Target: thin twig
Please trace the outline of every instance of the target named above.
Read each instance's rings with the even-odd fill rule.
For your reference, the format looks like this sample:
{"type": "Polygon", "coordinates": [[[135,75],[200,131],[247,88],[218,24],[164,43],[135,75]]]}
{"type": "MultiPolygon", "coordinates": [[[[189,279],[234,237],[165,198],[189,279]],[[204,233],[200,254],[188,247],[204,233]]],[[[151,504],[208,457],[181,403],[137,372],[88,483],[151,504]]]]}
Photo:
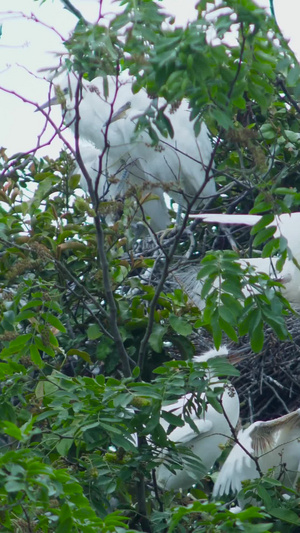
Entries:
{"type": "Polygon", "coordinates": [[[287,414],[290,412],[290,411],[284,401],[279,395],[275,388],[269,383],[267,379],[263,379],[264,383],[270,388],[279,401],[283,406],[287,414]]]}
{"type": "Polygon", "coordinates": [[[295,109],[299,114],[300,112],[300,108],[297,102],[290,94],[287,88],[281,79],[277,79],[277,85],[281,88],[285,95],[288,101],[295,109]]]}
{"type": "MultiPolygon", "coordinates": [[[[103,325],[99,319],[85,301],[84,299],[81,299],[81,302],[83,306],[88,312],[94,320],[105,335],[112,340],[113,340],[113,336],[111,334],[103,325]]],[[[80,295],[79,295],[71,288],[68,289],[72,291],[72,293],[78,298],[80,298],[80,295]]]]}

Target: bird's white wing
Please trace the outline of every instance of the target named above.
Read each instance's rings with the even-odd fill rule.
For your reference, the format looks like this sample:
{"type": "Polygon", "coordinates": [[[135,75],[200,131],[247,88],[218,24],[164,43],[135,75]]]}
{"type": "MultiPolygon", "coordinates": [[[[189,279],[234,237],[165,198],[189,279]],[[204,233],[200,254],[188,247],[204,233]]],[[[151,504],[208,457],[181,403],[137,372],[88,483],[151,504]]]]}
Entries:
{"type": "Polygon", "coordinates": [[[259,473],[255,462],[245,450],[258,459],[259,467],[264,474],[271,468],[286,464],[287,477],[282,480],[292,486],[296,476],[296,472],[299,465],[300,447],[298,440],[300,436],[300,408],[298,410],[273,420],[263,422],[259,421],[254,423],[245,430],[240,431],[237,438],[242,447],[238,444],[235,445],[226,460],[218,476],[213,492],[213,496],[215,497],[232,492],[238,492],[241,488],[242,481],[259,477],[259,473]]]}
{"type": "Polygon", "coordinates": [[[284,438],[286,443],[287,443],[298,435],[300,438],[300,409],[278,418],[270,421],[258,422],[255,423],[253,428],[250,432],[250,436],[252,440],[252,448],[256,456],[266,454],[272,450],[278,445],[284,444],[284,438]]]}
{"type": "Polygon", "coordinates": [[[299,440],[300,436],[300,410],[298,410],[273,420],[264,422],[257,423],[251,432],[252,448],[259,461],[260,468],[263,473],[267,473],[271,469],[272,475],[281,480],[283,484],[290,487],[294,487],[298,474],[299,468],[300,446],[299,440]]]}
{"type": "Polygon", "coordinates": [[[212,213],[210,214],[191,214],[189,218],[197,218],[201,219],[205,222],[212,223],[217,223],[235,225],[245,225],[254,226],[262,218],[260,215],[240,214],[242,215],[234,214],[224,214],[212,213]]]}
{"type": "MultiPolygon", "coordinates": [[[[300,212],[296,212],[292,213],[284,213],[274,217],[274,219],[268,226],[275,226],[276,230],[274,234],[275,238],[283,236],[287,239],[289,247],[298,262],[300,259],[300,242],[298,236],[298,228],[300,224],[300,212]]],[[[216,213],[206,214],[201,213],[199,214],[191,214],[190,218],[198,218],[208,223],[216,223],[232,225],[244,225],[253,226],[262,219],[262,215],[240,214],[220,214],[216,213]]]]}
{"type": "MultiPolygon", "coordinates": [[[[292,256],[300,265],[300,242],[298,229],[300,225],[300,212],[284,213],[275,217],[273,221],[268,225],[275,227],[274,238],[279,238],[284,237],[287,241],[287,245],[290,252],[281,272],[276,270],[276,259],[267,258],[259,258],[239,259],[241,266],[249,264],[254,266],[257,271],[266,273],[272,278],[278,279],[285,286],[282,291],[284,296],[290,303],[299,305],[300,299],[300,270],[292,259],[292,256]]],[[[211,223],[232,224],[253,226],[262,218],[260,215],[240,214],[198,214],[189,216],[199,218],[206,222],[211,223]]],[[[246,286],[243,293],[247,296],[253,292],[252,288],[250,292],[246,286]]],[[[197,293],[201,293],[201,285],[196,285],[198,281],[194,283],[197,288],[197,293]]],[[[197,302],[201,310],[202,307],[201,298],[198,297],[197,302]]]]}
{"type": "Polygon", "coordinates": [[[249,429],[240,431],[237,437],[239,442],[243,447],[243,449],[238,443],[234,446],[227,458],[219,473],[218,477],[213,490],[213,497],[216,498],[223,495],[232,492],[236,493],[240,491],[242,486],[242,481],[249,479],[253,479],[259,476],[255,463],[244,450],[244,448],[253,455],[252,442],[250,434],[249,429]]]}

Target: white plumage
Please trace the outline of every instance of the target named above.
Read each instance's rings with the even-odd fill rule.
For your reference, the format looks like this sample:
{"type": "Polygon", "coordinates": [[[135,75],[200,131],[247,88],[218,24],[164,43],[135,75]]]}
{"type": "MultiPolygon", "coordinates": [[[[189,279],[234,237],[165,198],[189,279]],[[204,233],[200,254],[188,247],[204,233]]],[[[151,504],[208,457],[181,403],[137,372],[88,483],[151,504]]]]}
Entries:
{"type": "MultiPolygon", "coordinates": [[[[152,192],[159,199],[145,202],[144,207],[146,214],[151,216],[153,223],[165,228],[169,219],[163,194],[167,191],[173,200],[184,207],[191,202],[199,191],[201,198],[215,194],[215,184],[211,175],[207,180],[206,170],[211,158],[212,148],[207,128],[203,122],[199,135],[195,137],[193,124],[190,120],[188,102],[184,100],[178,108],[172,111],[170,106],[166,107],[165,114],[172,123],[174,134],[173,138],[165,137],[158,133],[159,141],[156,146],[152,146],[152,140],[146,131],[136,131],[138,120],[149,108],[151,114],[155,115],[157,111],[157,100],[151,100],[143,89],[136,94],[132,93],[133,78],[126,71],[117,76],[107,76],[108,94],[104,92],[104,79],[99,77],[90,82],[83,80],[79,102],[79,137],[91,143],[100,152],[95,155],[96,169],[99,170],[99,155],[102,156],[101,167],[102,174],[105,178],[114,177],[119,181],[118,194],[126,192],[131,185],[139,188],[146,193],[152,192]]],[[[72,76],[70,83],[71,90],[66,102],[65,122],[74,128],[75,124],[76,92],[78,81],[72,76]]],[[[103,195],[103,179],[98,190],[99,197],[103,195]]],[[[166,103],[159,98],[159,108],[166,103]]],[[[194,206],[199,206],[199,200],[194,206]]],[[[47,104],[40,107],[45,108],[47,104]]]]}
{"type": "MultiPolygon", "coordinates": [[[[300,241],[297,229],[300,223],[300,212],[296,212],[292,213],[285,213],[275,216],[273,221],[268,225],[276,228],[274,235],[274,238],[283,236],[287,239],[288,245],[295,256],[300,254],[300,241]]],[[[221,214],[201,214],[189,215],[193,218],[199,218],[208,223],[216,223],[232,225],[244,225],[253,226],[259,222],[262,218],[262,215],[240,214],[221,214]]]]}
{"type": "Polygon", "coordinates": [[[258,421],[252,424],[246,429],[240,431],[237,437],[240,444],[235,445],[226,460],[218,476],[213,492],[215,498],[232,493],[236,493],[241,490],[243,481],[258,478],[260,474],[253,459],[246,453],[245,449],[258,460],[259,467],[262,473],[266,474],[269,469],[275,469],[272,475],[281,480],[283,484],[289,487],[293,487],[298,477],[300,457],[300,408],[294,412],[273,420],[264,422],[258,421]]]}
{"type": "MultiPolygon", "coordinates": [[[[283,237],[287,240],[287,244],[291,252],[292,257],[287,258],[281,272],[276,269],[276,258],[254,258],[240,259],[239,262],[242,266],[250,265],[254,267],[260,272],[267,273],[270,277],[278,279],[284,286],[282,292],[284,297],[292,304],[300,304],[300,270],[293,260],[293,257],[300,265],[300,240],[299,236],[300,218],[300,212],[296,212],[289,214],[283,214],[274,217],[274,221],[268,226],[275,226],[274,238],[283,237]]],[[[199,218],[206,222],[211,223],[247,225],[253,226],[263,218],[259,215],[250,215],[204,214],[190,215],[195,218],[199,218]]],[[[247,289],[244,294],[248,295],[247,289]]]]}
{"type": "MultiPolygon", "coordinates": [[[[191,413],[191,417],[198,430],[197,434],[187,422],[183,427],[178,427],[172,431],[168,438],[174,442],[186,446],[192,450],[194,454],[202,460],[205,473],[207,473],[221,453],[220,445],[224,445],[232,433],[224,414],[218,412],[209,404],[207,410],[198,417],[195,411],[191,413]]],[[[171,490],[186,489],[192,486],[196,481],[184,464],[183,470],[178,470],[175,475],[165,466],[167,461],[167,454],[162,455],[163,463],[157,468],[156,475],[158,484],[162,489],[171,490]]],[[[222,396],[222,402],[223,408],[229,419],[232,426],[235,427],[238,421],[239,415],[239,399],[235,390],[226,386],[222,396]]],[[[175,403],[163,408],[164,411],[167,411],[179,416],[183,412],[184,406],[191,397],[190,393],[175,403]]],[[[204,362],[211,358],[223,356],[228,356],[228,349],[224,346],[218,351],[214,349],[207,352],[201,356],[194,357],[194,361],[199,362],[204,362]]],[[[210,381],[212,388],[220,387],[221,384],[218,378],[212,377],[210,381]]],[[[162,418],[161,423],[166,431],[168,427],[168,423],[162,418]]]]}
{"type": "MultiPolygon", "coordinates": [[[[98,193],[100,201],[113,202],[118,198],[122,198],[127,191],[130,185],[126,177],[123,178],[122,173],[126,174],[126,168],[120,165],[119,171],[114,175],[107,172],[101,174],[98,178],[101,153],[103,153],[92,144],[85,141],[80,141],[80,152],[86,169],[94,185],[99,178],[98,193]],[[110,181],[109,177],[113,178],[110,181]]],[[[152,188],[154,189],[147,188],[142,192],[140,200],[142,207],[146,217],[150,217],[152,230],[156,232],[164,230],[170,223],[170,218],[162,189],[152,188]]],[[[80,185],[84,191],[88,193],[88,189],[86,180],[78,165],[75,172],[81,174],[80,185]]],[[[109,217],[105,219],[109,224],[109,217]]]]}

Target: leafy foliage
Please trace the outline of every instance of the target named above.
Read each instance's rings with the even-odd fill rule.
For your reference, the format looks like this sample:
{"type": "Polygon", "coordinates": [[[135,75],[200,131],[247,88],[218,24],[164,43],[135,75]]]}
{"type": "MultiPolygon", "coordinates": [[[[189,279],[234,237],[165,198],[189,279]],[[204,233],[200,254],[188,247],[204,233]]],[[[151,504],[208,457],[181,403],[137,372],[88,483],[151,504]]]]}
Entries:
{"type": "MultiPolygon", "coordinates": [[[[96,198],[88,199],[78,189],[78,153],[67,142],[57,161],[25,154],[10,157],[1,150],[2,191],[0,196],[1,296],[0,339],[1,343],[0,458],[0,522],[4,531],[106,532],[141,531],[157,532],[218,531],[295,531],[299,524],[296,492],[289,501],[282,498],[280,483],[258,479],[249,489],[264,502],[265,510],[250,506],[235,515],[222,504],[209,501],[210,489],[200,483],[192,490],[198,501],[184,505],[178,495],[159,492],[152,471],[162,461],[164,448],[169,448],[170,470],[173,457],[181,456],[183,465],[193,466],[196,479],[204,464],[185,447],[178,448],[167,438],[172,429],[191,422],[188,400],[180,417],[160,409],[190,392],[199,417],[208,403],[219,410],[218,394],[211,388],[206,368],[223,380],[237,371],[228,364],[220,361],[197,365],[189,362],[197,349],[194,341],[211,335],[217,348],[225,336],[236,342],[240,336],[249,335],[253,351],[259,352],[263,344],[265,323],[283,340],[289,337],[284,320],[291,308],[280,292],[281,284],[236,262],[237,254],[223,248],[215,227],[206,231],[203,226],[190,225],[196,244],[192,255],[203,264],[198,276],[203,281],[201,297],[206,302],[203,312],[191,305],[183,289],[170,286],[168,274],[188,249],[184,235],[188,216],[169,242],[156,238],[155,243],[161,254],[159,263],[147,248],[141,253],[137,248],[133,226],[138,205],[143,203],[142,191],[129,191],[120,215],[109,225],[106,221],[107,211],[118,210],[96,198]],[[139,277],[159,264],[159,283],[139,277]],[[170,425],[166,432],[161,423],[161,417],[170,425]],[[245,298],[243,290],[246,286],[251,294],[245,298]]],[[[214,147],[211,165],[218,188],[213,208],[239,212],[267,213],[254,231],[254,238],[242,231],[236,236],[240,249],[252,247],[265,258],[276,252],[281,263],[289,256],[286,242],[272,238],[269,215],[295,209],[299,203],[299,68],[273,20],[250,0],[222,1],[232,13],[206,19],[206,0],[198,3],[198,19],[186,28],[161,28],[165,18],[154,1],[122,1],[123,13],[113,18],[108,30],[100,24],[93,27],[75,10],[79,22],[65,47],[64,67],[89,79],[127,68],[136,76],[134,92],[145,86],[150,95],[164,98],[175,107],[184,98],[189,98],[197,135],[203,119],[210,128],[214,147]],[[233,13],[236,31],[235,43],[229,47],[222,38],[232,31],[233,13]],[[216,41],[208,42],[207,31],[214,30],[216,41]]],[[[155,116],[149,112],[139,119],[138,130],[147,130],[154,144],[159,133],[166,137],[174,132],[162,105],[155,116]]]]}

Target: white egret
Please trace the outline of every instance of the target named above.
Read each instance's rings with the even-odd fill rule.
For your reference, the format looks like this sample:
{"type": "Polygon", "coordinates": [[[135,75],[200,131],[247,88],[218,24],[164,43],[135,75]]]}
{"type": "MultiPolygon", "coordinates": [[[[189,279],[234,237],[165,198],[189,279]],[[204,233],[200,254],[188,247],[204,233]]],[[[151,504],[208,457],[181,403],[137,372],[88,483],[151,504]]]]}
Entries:
{"type": "MultiPolygon", "coordinates": [[[[154,223],[164,227],[168,224],[168,214],[163,195],[165,191],[181,206],[186,207],[198,194],[201,199],[194,203],[194,208],[198,207],[205,197],[209,197],[215,194],[215,184],[212,176],[207,177],[207,169],[212,156],[212,147],[207,128],[203,122],[198,137],[194,133],[194,122],[190,120],[188,101],[183,101],[177,109],[166,106],[164,113],[172,124],[174,136],[165,138],[158,133],[159,143],[153,147],[150,137],[146,131],[136,131],[138,120],[148,110],[153,117],[157,112],[157,100],[151,100],[143,89],[136,94],[132,93],[133,78],[125,71],[118,76],[107,76],[108,91],[104,90],[104,79],[99,77],[90,82],[83,80],[79,92],[77,89],[78,81],[73,75],[70,82],[70,90],[66,101],[65,122],[74,128],[79,116],[79,137],[92,143],[99,151],[100,157],[96,170],[100,169],[105,178],[112,178],[119,180],[118,194],[124,193],[132,186],[137,187],[144,193],[152,193],[159,200],[153,199],[144,203],[143,207],[154,223]],[[75,97],[79,94],[78,103],[75,97]],[[98,166],[101,158],[101,167],[98,166]]],[[[41,105],[42,109],[54,103],[53,99],[47,104],[41,105]]],[[[102,184],[97,194],[102,195],[102,184]]],[[[161,99],[160,103],[163,107],[166,103],[161,99]]]]}
{"type": "MultiPolygon", "coordinates": [[[[145,191],[140,199],[145,216],[151,219],[150,223],[152,230],[156,232],[164,230],[170,223],[170,219],[164,196],[163,191],[156,188],[154,191],[145,191]]],[[[98,180],[98,193],[99,199],[103,201],[112,202],[121,197],[126,193],[126,188],[129,185],[123,182],[127,180],[122,179],[121,166],[119,172],[119,177],[112,174],[111,179],[107,179],[105,174],[101,173],[98,180]]],[[[91,179],[93,184],[95,184],[100,170],[100,160],[102,152],[91,143],[84,141],[80,141],[80,153],[85,167],[91,179]]],[[[88,193],[88,188],[86,180],[78,165],[75,172],[81,174],[80,185],[84,191],[88,193]]],[[[123,172],[127,172],[124,167],[123,172]]]]}
{"type": "Polygon", "coordinates": [[[278,478],[285,486],[294,487],[299,472],[300,454],[300,409],[271,421],[258,421],[252,424],[246,429],[239,432],[237,438],[239,443],[234,446],[221,469],[214,487],[213,494],[215,498],[232,493],[236,493],[241,490],[243,481],[256,479],[261,476],[259,470],[264,474],[273,469],[272,476],[278,478]],[[251,456],[255,458],[257,463],[251,456]]]}
{"type": "MultiPolygon", "coordinates": [[[[275,260],[270,258],[254,258],[240,259],[239,263],[246,268],[248,264],[255,267],[258,272],[266,273],[281,282],[284,287],[282,291],[283,296],[292,304],[300,304],[300,271],[293,259],[300,265],[300,242],[298,229],[300,224],[300,212],[296,212],[289,214],[285,213],[274,217],[274,220],[268,225],[276,228],[273,238],[283,237],[287,240],[287,244],[291,252],[292,256],[287,258],[281,271],[276,270],[275,260]]],[[[190,215],[195,218],[199,218],[206,222],[211,223],[247,225],[253,226],[261,220],[262,216],[258,215],[240,214],[234,214],[230,215],[226,214],[196,214],[198,215],[190,215]]]]}
{"type": "MultiPolygon", "coordinates": [[[[183,427],[177,427],[170,433],[169,438],[174,442],[185,446],[191,449],[194,454],[200,458],[203,463],[205,473],[207,473],[221,453],[220,445],[224,445],[232,433],[230,426],[223,413],[218,412],[209,404],[206,411],[202,413],[199,419],[195,411],[191,413],[191,417],[198,430],[197,432],[186,422],[183,427]]],[[[175,475],[167,467],[168,458],[167,453],[162,455],[162,464],[159,465],[156,471],[156,477],[158,485],[163,489],[170,490],[186,489],[192,486],[196,481],[192,474],[188,469],[187,465],[182,465],[182,470],[177,470],[175,475]]],[[[223,410],[226,414],[233,428],[236,426],[239,416],[239,398],[234,388],[226,386],[221,397],[223,410]]],[[[218,351],[214,349],[192,359],[196,362],[204,362],[215,357],[228,356],[228,349],[223,345],[218,351]]],[[[178,416],[183,412],[184,407],[192,394],[188,394],[177,402],[163,408],[164,411],[170,412],[178,416]]],[[[216,377],[211,377],[210,382],[212,389],[222,386],[220,380],[216,377]]],[[[161,423],[166,431],[169,424],[162,418],[161,423]]],[[[208,377],[210,377],[210,372],[208,371],[208,377]]],[[[171,466],[175,467],[172,461],[171,466]]],[[[201,397],[205,399],[205,394],[201,397]]]]}

